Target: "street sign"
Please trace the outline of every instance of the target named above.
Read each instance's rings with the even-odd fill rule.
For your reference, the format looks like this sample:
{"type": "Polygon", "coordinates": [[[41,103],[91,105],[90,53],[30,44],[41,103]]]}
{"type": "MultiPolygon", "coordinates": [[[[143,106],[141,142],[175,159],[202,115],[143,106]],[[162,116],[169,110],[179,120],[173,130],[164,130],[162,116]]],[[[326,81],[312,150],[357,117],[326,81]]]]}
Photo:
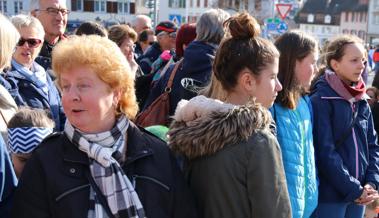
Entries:
{"type": "Polygon", "coordinates": [[[169,16],[169,20],[173,22],[179,27],[181,24],[181,19],[182,21],[181,16],[182,15],[174,14],[170,14],[169,16]]]}
{"type": "Polygon", "coordinates": [[[292,4],[291,4],[279,3],[281,4],[276,4],[276,6],[278,13],[282,19],[283,21],[287,16],[289,12],[290,12],[292,8],[292,4]]]}
{"type": "Polygon", "coordinates": [[[288,29],[288,25],[283,21],[281,21],[277,26],[277,30],[279,33],[283,33],[287,31],[288,29]]]}

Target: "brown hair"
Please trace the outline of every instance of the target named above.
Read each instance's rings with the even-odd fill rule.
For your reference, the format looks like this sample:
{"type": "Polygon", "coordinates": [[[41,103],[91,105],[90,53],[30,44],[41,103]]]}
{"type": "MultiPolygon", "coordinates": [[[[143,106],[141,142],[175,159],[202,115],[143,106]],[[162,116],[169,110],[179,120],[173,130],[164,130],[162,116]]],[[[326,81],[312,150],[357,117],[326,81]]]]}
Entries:
{"type": "Polygon", "coordinates": [[[128,38],[132,39],[133,43],[137,41],[137,34],[134,29],[125,24],[121,24],[119,25],[114,25],[109,28],[108,34],[108,38],[114,42],[120,47],[124,40],[128,38]]]}
{"type": "Polygon", "coordinates": [[[283,88],[278,94],[276,101],[281,104],[281,105],[290,109],[295,109],[298,100],[301,96],[305,92],[304,87],[301,87],[296,78],[295,71],[296,62],[301,61],[310,54],[316,52],[318,48],[317,41],[312,37],[300,31],[291,31],[283,34],[275,41],[275,45],[280,52],[279,63],[279,69],[278,78],[283,88]]]}
{"type": "Polygon", "coordinates": [[[318,78],[322,76],[325,72],[326,68],[328,68],[334,71],[334,70],[331,65],[331,60],[333,60],[340,61],[345,54],[345,50],[346,46],[352,44],[356,44],[354,43],[361,44],[363,47],[363,43],[361,39],[353,35],[340,35],[331,40],[326,46],[321,57],[325,66],[320,69],[318,74],[313,83],[318,80],[318,78]]]}
{"type": "Polygon", "coordinates": [[[268,64],[274,62],[275,58],[279,57],[279,53],[273,44],[267,40],[259,37],[260,31],[260,27],[257,21],[252,16],[245,12],[244,13],[238,14],[230,18],[224,22],[224,26],[228,30],[227,35],[223,40],[218,50],[217,51],[213,67],[213,71],[216,77],[226,91],[230,91],[235,87],[239,73],[246,68],[250,70],[254,75],[259,76],[261,70],[268,64]]]}
{"type": "Polygon", "coordinates": [[[47,111],[46,111],[42,109],[35,108],[23,107],[19,109],[9,121],[7,126],[8,128],[27,127],[39,127],[54,128],[55,124],[53,120],[49,117],[47,111]]]}

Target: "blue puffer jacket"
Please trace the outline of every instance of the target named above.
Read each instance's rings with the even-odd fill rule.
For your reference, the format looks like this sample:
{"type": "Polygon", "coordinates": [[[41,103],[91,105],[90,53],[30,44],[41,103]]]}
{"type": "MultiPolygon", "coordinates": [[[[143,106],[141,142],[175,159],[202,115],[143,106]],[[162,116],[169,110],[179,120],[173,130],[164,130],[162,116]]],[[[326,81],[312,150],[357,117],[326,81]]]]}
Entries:
{"type": "Polygon", "coordinates": [[[379,187],[379,147],[376,141],[376,133],[374,129],[372,115],[367,100],[363,98],[353,103],[343,98],[329,85],[324,75],[316,82],[314,91],[311,95],[311,99],[314,115],[314,127],[313,125],[316,162],[318,167],[320,184],[319,187],[319,202],[326,203],[352,202],[361,195],[365,184],[371,183],[379,187]],[[351,132],[340,145],[336,146],[336,142],[341,140],[346,131],[351,132]],[[357,119],[352,128],[351,127],[354,110],[358,110],[357,119]]]}
{"type": "Polygon", "coordinates": [[[312,213],[317,206],[318,198],[318,187],[316,176],[316,170],[314,152],[312,130],[312,108],[309,97],[305,96],[299,100],[296,110],[293,110],[283,107],[277,102],[270,110],[276,122],[277,128],[277,137],[282,150],[282,154],[288,189],[291,201],[292,217],[295,218],[306,218],[310,217],[312,213]]]}
{"type": "MultiPolygon", "coordinates": [[[[28,106],[34,108],[46,109],[52,114],[50,114],[55,123],[55,130],[58,131],[64,130],[63,129],[66,118],[62,108],[60,95],[54,83],[48,74],[46,74],[47,80],[48,92],[48,96],[38,87],[37,83],[34,78],[26,77],[21,75],[15,68],[12,61],[12,69],[4,75],[5,80],[4,79],[0,81],[5,88],[9,91],[18,106],[28,106]]],[[[32,64],[40,66],[35,62],[32,64]]]]}

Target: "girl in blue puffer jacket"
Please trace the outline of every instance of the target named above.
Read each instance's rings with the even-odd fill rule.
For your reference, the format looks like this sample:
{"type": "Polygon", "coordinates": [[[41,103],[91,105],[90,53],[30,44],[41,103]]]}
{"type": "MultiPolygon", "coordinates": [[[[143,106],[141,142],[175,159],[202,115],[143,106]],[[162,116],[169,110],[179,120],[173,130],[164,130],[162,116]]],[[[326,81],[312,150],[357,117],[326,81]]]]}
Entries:
{"type": "Polygon", "coordinates": [[[318,192],[312,132],[312,109],[310,101],[307,95],[311,81],[316,70],[316,62],[318,58],[318,50],[317,41],[312,37],[300,31],[291,31],[284,34],[276,40],[275,44],[280,52],[278,79],[283,86],[283,90],[279,92],[274,105],[270,110],[277,125],[277,137],[281,147],[288,189],[291,202],[292,218],[309,218],[317,205],[318,197],[318,192]]]}
{"type": "Polygon", "coordinates": [[[379,148],[376,133],[374,129],[372,116],[365,92],[365,86],[361,76],[365,66],[365,53],[363,45],[359,38],[345,34],[336,38],[329,43],[325,52],[325,58],[326,68],[323,74],[314,85],[311,97],[314,115],[314,124],[313,128],[315,151],[320,183],[319,188],[319,203],[316,212],[319,218],[362,218],[365,206],[379,197],[376,190],[379,186],[379,148]]]}

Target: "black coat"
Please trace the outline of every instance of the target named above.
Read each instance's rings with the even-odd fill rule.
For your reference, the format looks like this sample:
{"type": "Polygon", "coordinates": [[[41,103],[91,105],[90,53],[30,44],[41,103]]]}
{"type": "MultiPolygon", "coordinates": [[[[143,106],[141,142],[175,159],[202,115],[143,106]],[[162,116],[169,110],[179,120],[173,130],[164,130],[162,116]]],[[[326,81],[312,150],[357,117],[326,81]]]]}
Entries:
{"type": "MultiPolygon", "coordinates": [[[[89,160],[87,155],[70,142],[65,134],[56,134],[46,139],[36,151],[26,165],[16,190],[12,214],[13,218],[87,218],[89,207],[89,193],[90,189],[89,182],[85,175],[85,171],[89,172],[89,160]]],[[[127,160],[122,167],[132,183],[136,185],[136,189],[146,214],[147,218],[166,218],[171,217],[176,218],[196,217],[192,197],[174,158],[164,142],[158,139],[131,123],[128,129],[127,148],[127,160]]]]}

